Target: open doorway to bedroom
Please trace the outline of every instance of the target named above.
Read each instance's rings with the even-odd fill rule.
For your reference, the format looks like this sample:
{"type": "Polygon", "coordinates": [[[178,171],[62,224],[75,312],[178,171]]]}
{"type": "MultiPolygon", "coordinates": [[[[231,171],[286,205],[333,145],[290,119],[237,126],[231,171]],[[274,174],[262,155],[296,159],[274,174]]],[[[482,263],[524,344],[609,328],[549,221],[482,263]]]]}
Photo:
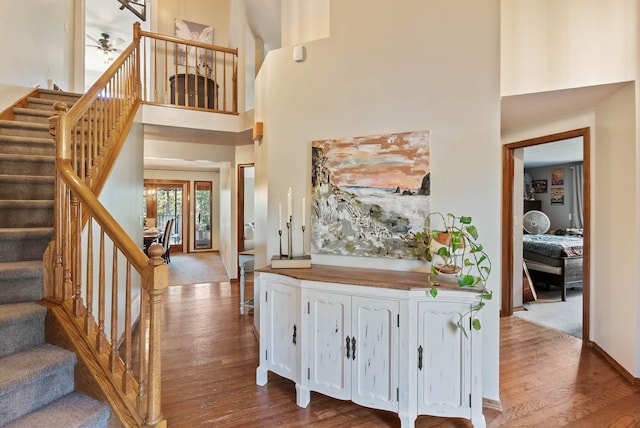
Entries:
{"type": "MultiPolygon", "coordinates": [[[[588,341],[589,321],[589,283],[590,261],[589,255],[590,195],[590,183],[591,169],[589,129],[584,128],[503,145],[503,215],[502,244],[503,248],[502,299],[502,315],[507,316],[523,308],[524,285],[532,278],[534,284],[550,284],[560,303],[567,296],[575,294],[572,289],[577,289],[581,285],[582,314],[582,339],[588,341]],[[524,151],[534,151],[543,148],[575,146],[577,141],[581,143],[583,184],[573,184],[573,176],[579,171],[575,169],[580,162],[568,163],[558,167],[538,165],[539,169],[529,164],[528,178],[525,174],[524,151]],[[534,240],[549,239],[560,239],[568,233],[577,233],[579,228],[582,233],[580,257],[576,248],[573,254],[565,254],[540,256],[523,250],[523,245],[530,245],[523,237],[534,240]],[[581,187],[583,199],[580,205],[574,201],[574,186],[581,187]],[[528,225],[531,231],[527,232],[524,222],[530,222],[533,217],[533,225],[528,225]],[[578,211],[583,215],[582,220],[576,217],[578,211]],[[530,276],[524,275],[527,271],[534,274],[530,276]],[[580,264],[581,269],[577,269],[575,262],[580,264]],[[533,209],[534,213],[524,213],[533,209]],[[570,290],[567,295],[564,290],[570,290]]],[[[569,311],[569,304],[564,307],[569,311]]],[[[534,246],[540,245],[535,241],[534,246]]]]}

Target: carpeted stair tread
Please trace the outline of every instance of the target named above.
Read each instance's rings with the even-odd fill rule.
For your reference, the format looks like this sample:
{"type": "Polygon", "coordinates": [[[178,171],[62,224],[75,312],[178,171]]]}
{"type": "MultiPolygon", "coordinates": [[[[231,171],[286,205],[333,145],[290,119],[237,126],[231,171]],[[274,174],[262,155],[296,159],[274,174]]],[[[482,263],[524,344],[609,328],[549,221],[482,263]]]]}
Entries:
{"type": "MultiPolygon", "coordinates": [[[[51,112],[55,112],[53,105],[60,100],[45,98],[29,97],[27,100],[29,109],[30,108],[42,110],[46,110],[51,112]]],[[[69,108],[74,103],[64,101],[69,108]]]]}
{"type": "Polygon", "coordinates": [[[53,113],[52,111],[37,109],[28,108],[14,107],[13,109],[14,119],[20,122],[49,123],[49,118],[53,113]]]}
{"type": "Polygon", "coordinates": [[[74,103],[81,98],[84,94],[65,91],[54,90],[48,89],[39,89],[40,99],[58,100],[62,100],[62,101],[74,103]]]}
{"type": "Polygon", "coordinates": [[[0,153],[9,154],[36,155],[49,156],[55,156],[55,142],[53,138],[43,138],[7,135],[0,135],[0,153]]]}
{"type": "Polygon", "coordinates": [[[6,425],[5,428],[31,428],[36,427],[59,428],[98,428],[107,427],[107,422],[110,415],[110,410],[107,405],[103,403],[79,393],[74,392],[63,397],[42,408],[6,425]]]}
{"type": "Polygon", "coordinates": [[[42,261],[36,260],[31,261],[20,261],[0,263],[0,281],[2,280],[26,278],[30,278],[40,276],[43,270],[43,266],[42,261]]]}
{"type": "Polygon", "coordinates": [[[0,337],[2,337],[0,344],[0,378],[0,395],[4,389],[2,380],[3,372],[3,358],[35,346],[41,345],[44,341],[44,319],[47,312],[45,308],[34,302],[26,302],[24,303],[4,304],[0,305],[0,337]]]}
{"type": "Polygon", "coordinates": [[[0,200],[52,200],[54,197],[54,189],[55,176],[24,175],[6,175],[0,174],[0,200]]]}
{"type": "Polygon", "coordinates": [[[53,226],[53,218],[54,200],[0,200],[0,227],[7,228],[15,228],[46,227],[53,226]]]}
{"type": "Polygon", "coordinates": [[[74,388],[73,374],[77,359],[74,353],[59,347],[45,343],[0,358],[0,426],[15,420],[44,406],[72,392],[74,388]]]}
{"type": "Polygon", "coordinates": [[[0,241],[3,245],[0,245],[0,262],[14,262],[30,260],[37,260],[42,261],[43,254],[53,235],[53,227],[28,227],[26,228],[0,228],[0,241]]]}
{"type": "Polygon", "coordinates": [[[12,120],[0,120],[0,129],[4,128],[7,129],[25,129],[43,131],[49,132],[49,125],[45,124],[12,120]]]}
{"type": "Polygon", "coordinates": [[[26,261],[17,261],[0,263],[0,304],[40,301],[43,297],[43,276],[44,272],[42,260],[28,260],[26,261]]]}
{"type": "Polygon", "coordinates": [[[0,174],[0,183],[5,184],[28,183],[32,183],[43,184],[48,185],[54,182],[55,176],[51,175],[22,175],[18,176],[14,175],[8,175],[0,174]]]}
{"type": "Polygon", "coordinates": [[[5,392],[17,388],[20,384],[33,382],[45,374],[49,371],[63,368],[69,365],[75,366],[76,362],[76,357],[74,353],[64,349],[44,342],[43,344],[0,358],[0,391],[5,392]]]}
{"type": "Polygon", "coordinates": [[[53,234],[53,227],[29,227],[27,228],[0,228],[0,241],[10,240],[27,239],[33,239],[50,238],[53,234]]]}
{"type": "Polygon", "coordinates": [[[34,155],[10,154],[0,153],[0,162],[5,161],[16,160],[38,162],[55,162],[55,156],[41,155],[32,156],[34,155]]]}

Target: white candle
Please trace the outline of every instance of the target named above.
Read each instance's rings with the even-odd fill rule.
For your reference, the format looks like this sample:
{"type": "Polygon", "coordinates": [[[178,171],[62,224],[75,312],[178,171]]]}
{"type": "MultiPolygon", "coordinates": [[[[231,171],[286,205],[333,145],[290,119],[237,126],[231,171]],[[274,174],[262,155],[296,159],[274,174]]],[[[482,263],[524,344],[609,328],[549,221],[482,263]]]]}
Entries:
{"type": "Polygon", "coordinates": [[[282,229],[282,205],[280,201],[278,204],[278,230],[281,231],[282,229]]]}
{"type": "Polygon", "coordinates": [[[289,187],[287,197],[287,222],[289,222],[291,218],[292,214],[292,194],[291,187],[289,187]]]}
{"type": "Polygon", "coordinates": [[[305,199],[303,196],[302,201],[302,227],[306,226],[305,225],[305,199]]]}

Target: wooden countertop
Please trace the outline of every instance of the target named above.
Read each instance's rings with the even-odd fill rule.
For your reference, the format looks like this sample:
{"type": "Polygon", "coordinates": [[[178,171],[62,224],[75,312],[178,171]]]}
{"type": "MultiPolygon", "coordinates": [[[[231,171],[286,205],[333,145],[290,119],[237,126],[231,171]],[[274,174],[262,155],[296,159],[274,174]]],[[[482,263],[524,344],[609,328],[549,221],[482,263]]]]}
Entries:
{"type": "MultiPolygon", "coordinates": [[[[275,269],[268,266],[258,269],[256,272],[273,273],[301,280],[346,284],[407,290],[426,289],[430,288],[427,282],[427,273],[421,272],[412,272],[336,266],[312,264],[311,268],[283,268],[275,269]]],[[[443,277],[437,278],[441,284],[438,288],[455,289],[460,289],[456,282],[452,281],[447,282],[443,277]]],[[[477,288],[463,287],[464,291],[481,291],[477,288]]]]}

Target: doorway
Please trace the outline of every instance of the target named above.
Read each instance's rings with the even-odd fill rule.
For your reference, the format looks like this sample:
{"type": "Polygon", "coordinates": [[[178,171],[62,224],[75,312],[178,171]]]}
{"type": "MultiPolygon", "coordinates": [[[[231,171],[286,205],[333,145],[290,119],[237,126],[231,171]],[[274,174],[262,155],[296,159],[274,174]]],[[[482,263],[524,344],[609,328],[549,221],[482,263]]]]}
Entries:
{"type": "Polygon", "coordinates": [[[195,203],[195,214],[194,219],[195,223],[194,232],[194,250],[212,249],[212,197],[212,182],[208,181],[194,181],[195,203]]]}
{"type": "Polygon", "coordinates": [[[189,204],[189,182],[178,180],[168,180],[144,179],[146,218],[155,219],[156,227],[163,229],[170,219],[174,219],[172,229],[169,234],[169,248],[170,252],[176,252],[185,253],[188,246],[188,235],[183,232],[189,230],[188,210],[189,204]]]}
{"type": "Polygon", "coordinates": [[[584,196],[583,253],[583,263],[582,280],[583,288],[582,337],[585,342],[589,342],[590,260],[590,232],[591,226],[590,209],[591,205],[590,190],[591,165],[590,146],[590,131],[588,127],[540,137],[504,145],[502,152],[503,161],[502,230],[502,291],[501,316],[508,316],[513,315],[514,298],[514,218],[516,214],[514,203],[515,151],[522,148],[581,137],[583,142],[584,170],[583,192],[584,196]]]}
{"type": "Polygon", "coordinates": [[[238,226],[238,240],[237,244],[239,253],[240,252],[254,249],[254,199],[255,177],[255,168],[253,163],[248,164],[240,164],[238,167],[238,226]]]}

